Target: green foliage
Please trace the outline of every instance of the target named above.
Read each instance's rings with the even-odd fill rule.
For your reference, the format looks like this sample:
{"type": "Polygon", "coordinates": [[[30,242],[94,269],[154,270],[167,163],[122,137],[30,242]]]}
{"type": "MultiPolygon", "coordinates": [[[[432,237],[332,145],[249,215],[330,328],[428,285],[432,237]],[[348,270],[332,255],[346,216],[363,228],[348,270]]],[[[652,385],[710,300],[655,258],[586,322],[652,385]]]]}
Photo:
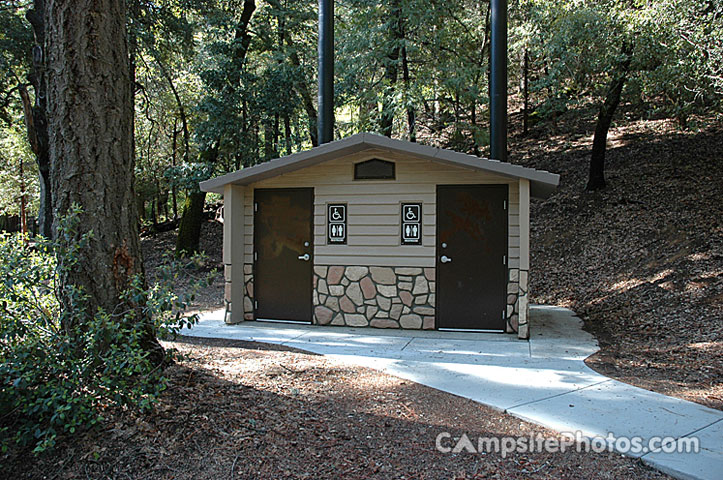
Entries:
{"type": "Polygon", "coordinates": [[[487,3],[467,0],[432,2],[428,0],[389,0],[380,2],[354,0],[338,6],[340,21],[336,26],[337,105],[344,105],[348,113],[339,119],[339,129],[347,134],[363,131],[379,131],[383,108],[389,109],[394,117],[393,136],[406,138],[406,114],[409,107],[416,112],[418,127],[447,138],[457,148],[468,149],[470,145],[484,145],[488,137],[481,132],[482,106],[487,103],[488,81],[487,77],[489,36],[486,31],[487,3]],[[410,80],[405,83],[403,75],[402,46],[406,51],[410,80]]]}
{"type": "Polygon", "coordinates": [[[652,113],[678,116],[684,127],[687,116],[695,112],[715,111],[720,107],[723,46],[721,41],[723,9],[719,0],[668,0],[644,1],[597,0],[593,2],[570,0],[551,2],[547,0],[525,0],[513,5],[511,43],[514,59],[526,50],[530,58],[532,74],[531,88],[533,96],[538,100],[537,112],[543,117],[549,117],[581,102],[597,101],[604,96],[612,74],[621,60],[622,44],[632,45],[632,60],[625,98],[652,113]]]}
{"type": "Polygon", "coordinates": [[[214,164],[204,163],[183,163],[179,165],[168,167],[164,173],[165,177],[171,186],[176,186],[188,192],[199,192],[199,182],[209,179],[213,176],[214,168],[214,164]]]}
{"type": "Polygon", "coordinates": [[[723,3],[719,0],[668,0],[654,3],[648,16],[638,15],[635,19],[635,32],[646,32],[639,47],[639,74],[634,80],[634,90],[642,101],[658,100],[657,111],[677,118],[683,127],[690,127],[688,120],[690,115],[707,111],[720,112],[723,94],[723,3]]]}
{"type": "Polygon", "coordinates": [[[20,210],[20,196],[24,194],[26,198],[26,206],[29,216],[37,213],[39,201],[39,188],[37,164],[27,142],[25,130],[18,127],[0,128],[0,215],[18,215],[20,210]],[[23,169],[19,168],[21,161],[23,169]]]}
{"type": "Polygon", "coordinates": [[[157,272],[158,280],[147,288],[142,277],[136,277],[122,297],[124,303],[139,306],[126,311],[98,311],[91,319],[83,316],[86,297],[80,289],[69,289],[62,300],[58,296],[58,282],[65,272],[73,268],[92,234],[78,235],[78,208],[61,222],[57,241],[29,245],[21,235],[0,235],[0,408],[0,441],[4,449],[13,442],[40,452],[53,446],[60,435],[72,434],[101,422],[104,411],[113,406],[128,406],[142,410],[150,410],[156,397],[166,386],[162,369],[151,362],[141,340],[149,327],[163,336],[173,335],[196,321],[196,317],[182,315],[194,292],[178,297],[173,291],[173,281],[198,259],[179,262],[171,259],[157,272]]]}
{"type": "Polygon", "coordinates": [[[12,93],[25,74],[30,61],[30,57],[32,41],[32,32],[30,26],[24,19],[24,5],[16,0],[0,0],[0,38],[0,120],[7,124],[12,123],[13,111],[18,109],[17,99],[12,93]]]}

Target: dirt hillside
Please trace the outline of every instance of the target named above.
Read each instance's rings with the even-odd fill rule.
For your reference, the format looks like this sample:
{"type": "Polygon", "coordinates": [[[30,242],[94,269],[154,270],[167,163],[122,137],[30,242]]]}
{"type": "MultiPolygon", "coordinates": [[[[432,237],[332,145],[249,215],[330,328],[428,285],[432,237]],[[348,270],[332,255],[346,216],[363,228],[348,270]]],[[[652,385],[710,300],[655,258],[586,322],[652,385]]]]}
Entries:
{"type": "Polygon", "coordinates": [[[561,188],[547,200],[535,201],[531,209],[531,289],[533,302],[569,306],[585,320],[586,328],[598,337],[603,350],[588,360],[590,367],[628,383],[723,409],[723,149],[723,125],[719,124],[697,131],[681,131],[672,120],[637,119],[626,113],[611,130],[606,161],[608,188],[598,192],[585,192],[595,112],[575,112],[562,117],[555,127],[539,127],[525,136],[514,134],[510,143],[512,162],[561,173],[561,188]]]}

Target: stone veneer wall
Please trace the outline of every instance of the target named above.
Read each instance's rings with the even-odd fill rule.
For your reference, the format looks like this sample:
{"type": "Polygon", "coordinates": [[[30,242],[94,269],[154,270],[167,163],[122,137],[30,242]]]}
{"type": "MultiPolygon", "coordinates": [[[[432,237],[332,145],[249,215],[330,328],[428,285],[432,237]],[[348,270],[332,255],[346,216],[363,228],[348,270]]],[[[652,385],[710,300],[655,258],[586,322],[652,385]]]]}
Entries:
{"type": "MultiPolygon", "coordinates": [[[[314,323],[324,325],[370,326],[380,328],[434,329],[435,309],[435,268],[334,266],[315,266],[313,284],[314,323]]],[[[519,338],[529,339],[528,271],[510,267],[507,288],[507,332],[517,332],[519,338]]],[[[254,285],[251,264],[244,264],[244,320],[253,320],[254,285]]],[[[226,274],[226,299],[230,298],[230,274],[226,274]]]]}
{"type": "Polygon", "coordinates": [[[232,265],[228,264],[224,264],[224,306],[225,310],[224,317],[224,321],[229,324],[232,323],[231,316],[231,308],[232,310],[231,298],[232,280],[231,275],[232,265]]]}
{"type": "Polygon", "coordinates": [[[313,284],[314,323],[324,325],[368,326],[382,328],[434,329],[435,297],[435,268],[394,267],[338,266],[315,266],[313,284]]]}
{"type": "Polygon", "coordinates": [[[528,316],[529,312],[528,297],[528,282],[529,272],[526,270],[521,270],[517,268],[508,268],[509,277],[507,287],[507,332],[517,332],[518,338],[525,339],[529,338],[529,331],[528,316]]]}
{"type": "MultiPolygon", "coordinates": [[[[253,268],[252,264],[243,264],[244,289],[243,294],[243,320],[253,320],[254,316],[253,299],[254,299],[253,286],[253,268]]],[[[234,266],[226,264],[224,267],[225,283],[224,305],[225,307],[225,323],[231,323],[231,310],[233,307],[231,303],[231,270],[234,266]]]]}
{"type": "Polygon", "coordinates": [[[253,264],[244,264],[244,314],[243,316],[245,320],[254,320],[254,305],[253,307],[254,295],[253,270],[253,264]]]}

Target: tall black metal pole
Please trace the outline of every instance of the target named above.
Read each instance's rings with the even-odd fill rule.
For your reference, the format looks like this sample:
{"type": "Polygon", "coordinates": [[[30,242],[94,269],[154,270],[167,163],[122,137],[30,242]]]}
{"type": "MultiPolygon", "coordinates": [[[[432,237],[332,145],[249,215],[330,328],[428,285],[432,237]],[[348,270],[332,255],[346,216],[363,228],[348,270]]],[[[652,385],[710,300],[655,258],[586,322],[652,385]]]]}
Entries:
{"type": "Polygon", "coordinates": [[[490,89],[490,157],[497,160],[506,161],[507,157],[507,45],[507,0],[491,0],[491,56],[490,89]]]}
{"type": "Polygon", "coordinates": [[[318,46],[318,83],[319,87],[318,98],[319,109],[318,126],[319,145],[333,141],[334,113],[334,47],[334,5],[333,0],[319,0],[319,23],[318,46]]]}

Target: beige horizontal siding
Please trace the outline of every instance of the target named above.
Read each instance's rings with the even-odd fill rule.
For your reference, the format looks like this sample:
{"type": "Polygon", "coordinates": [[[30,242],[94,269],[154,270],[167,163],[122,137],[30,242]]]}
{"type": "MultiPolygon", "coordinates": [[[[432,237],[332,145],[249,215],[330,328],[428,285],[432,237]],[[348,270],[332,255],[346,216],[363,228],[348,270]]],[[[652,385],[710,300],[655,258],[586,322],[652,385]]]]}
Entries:
{"type": "Polygon", "coordinates": [[[249,185],[245,190],[245,221],[244,250],[246,263],[253,262],[253,189],[258,188],[291,188],[314,187],[314,264],[319,265],[361,265],[433,267],[435,263],[436,186],[460,184],[509,184],[508,211],[508,257],[510,267],[519,266],[520,240],[520,227],[519,188],[516,180],[467,169],[378,152],[364,152],[363,156],[356,155],[334,160],[249,185]],[[401,203],[423,203],[422,246],[400,246],[400,215],[401,203]],[[326,207],[327,203],[347,203],[348,245],[326,245],[326,207]],[[353,164],[369,158],[382,158],[396,162],[396,180],[353,180],[353,164]]]}

